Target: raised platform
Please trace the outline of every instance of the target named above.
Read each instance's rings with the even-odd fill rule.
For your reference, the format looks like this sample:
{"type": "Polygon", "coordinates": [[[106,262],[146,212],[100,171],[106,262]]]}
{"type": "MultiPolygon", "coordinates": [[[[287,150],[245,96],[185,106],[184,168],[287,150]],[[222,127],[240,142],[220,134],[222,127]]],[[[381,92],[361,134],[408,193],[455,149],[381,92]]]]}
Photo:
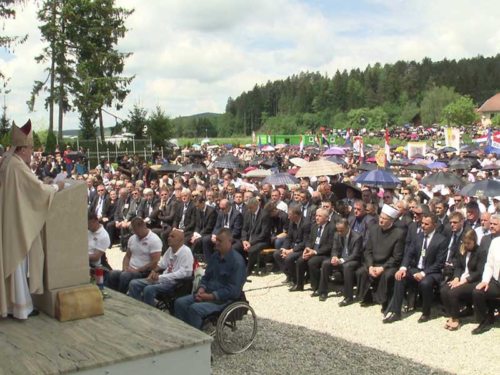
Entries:
{"type": "Polygon", "coordinates": [[[77,372],[83,374],[190,374],[210,374],[210,346],[212,339],[204,333],[189,326],[165,313],[119,293],[107,290],[110,296],[104,300],[104,316],[62,323],[42,313],[25,321],[17,321],[13,319],[0,319],[0,374],[61,374],[77,372]]]}

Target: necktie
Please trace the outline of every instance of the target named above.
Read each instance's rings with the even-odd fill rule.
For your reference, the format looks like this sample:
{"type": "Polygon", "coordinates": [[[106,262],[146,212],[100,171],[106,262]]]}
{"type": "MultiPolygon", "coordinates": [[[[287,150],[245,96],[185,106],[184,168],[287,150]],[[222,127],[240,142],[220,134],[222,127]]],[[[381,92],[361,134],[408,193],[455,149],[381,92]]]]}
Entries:
{"type": "Polygon", "coordinates": [[[341,237],[342,251],[342,255],[340,256],[344,259],[347,258],[349,254],[348,253],[348,240],[347,236],[345,237],[341,237]]]}
{"type": "Polygon", "coordinates": [[[451,250],[455,245],[457,241],[457,235],[455,232],[452,237],[452,241],[450,243],[449,250],[448,248],[448,253],[446,261],[449,262],[451,260],[452,256],[452,252],[451,250]]]}
{"type": "Polygon", "coordinates": [[[318,227],[317,235],[314,247],[314,250],[318,250],[319,248],[320,242],[322,231],[322,226],[318,227]]]}
{"type": "Polygon", "coordinates": [[[230,215],[226,214],[224,216],[224,226],[228,228],[229,228],[229,216],[230,215]]]}

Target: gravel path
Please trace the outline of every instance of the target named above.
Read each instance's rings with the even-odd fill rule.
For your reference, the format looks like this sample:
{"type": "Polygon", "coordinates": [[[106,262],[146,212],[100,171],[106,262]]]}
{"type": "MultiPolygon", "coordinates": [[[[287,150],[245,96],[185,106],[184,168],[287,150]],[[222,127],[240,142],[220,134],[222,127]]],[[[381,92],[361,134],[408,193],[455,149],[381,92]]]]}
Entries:
{"type": "MultiPolygon", "coordinates": [[[[285,276],[273,274],[261,277],[251,277],[252,282],[245,285],[246,295],[258,317],[259,328],[254,345],[243,354],[229,356],[221,353],[214,345],[213,374],[307,374],[354,373],[429,374],[433,373],[484,374],[500,374],[500,331],[498,321],[495,328],[482,335],[472,336],[471,331],[476,325],[472,318],[465,319],[460,330],[451,332],[444,329],[445,318],[438,316],[423,325],[416,322],[421,313],[404,316],[403,320],[389,325],[383,324],[379,306],[363,308],[356,304],[341,309],[337,305],[341,297],[330,297],[325,303],[310,297],[310,291],[290,293],[287,286],[280,284],[285,276]]],[[[120,269],[123,253],[115,247],[107,252],[111,266],[120,269]]]]}

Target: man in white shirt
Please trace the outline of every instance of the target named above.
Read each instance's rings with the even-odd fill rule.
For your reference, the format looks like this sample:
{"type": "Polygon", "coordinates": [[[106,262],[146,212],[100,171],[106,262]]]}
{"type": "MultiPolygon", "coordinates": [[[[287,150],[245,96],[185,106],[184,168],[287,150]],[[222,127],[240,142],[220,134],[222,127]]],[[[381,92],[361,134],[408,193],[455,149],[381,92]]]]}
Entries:
{"type": "Polygon", "coordinates": [[[483,270],[482,281],[478,284],[473,292],[474,309],[479,326],[472,330],[472,334],[482,334],[490,329],[494,322],[494,306],[492,306],[488,303],[500,299],[500,237],[496,237],[492,241],[489,248],[487,260],[483,270]]]}
{"type": "Polygon", "coordinates": [[[160,259],[162,248],[162,241],[155,233],[148,229],[145,222],[139,217],[134,217],[131,222],[130,225],[134,234],[129,238],[126,253],[123,259],[122,271],[115,270],[110,273],[107,281],[105,281],[107,287],[125,293],[127,292],[130,281],[134,279],[143,278],[147,277],[152,269],[154,269],[160,259]]]}
{"type": "Polygon", "coordinates": [[[478,237],[478,241],[477,239],[478,244],[480,244],[483,237],[484,236],[489,234],[490,232],[490,220],[491,214],[487,212],[483,212],[485,213],[482,213],[480,219],[481,225],[477,227],[474,229],[478,237]]]}
{"type": "Polygon", "coordinates": [[[193,268],[193,256],[190,248],[184,245],[184,235],[183,231],[177,229],[173,229],[168,236],[168,243],[169,247],[156,266],[150,273],[147,278],[137,279],[131,281],[129,285],[129,295],[134,298],[155,307],[155,299],[158,293],[167,293],[172,291],[178,281],[185,278],[192,276],[193,268]]]}
{"type": "Polygon", "coordinates": [[[104,228],[99,222],[98,216],[94,212],[88,213],[88,248],[89,262],[91,269],[101,265],[101,259],[110,245],[110,239],[108,234],[104,228]]]}

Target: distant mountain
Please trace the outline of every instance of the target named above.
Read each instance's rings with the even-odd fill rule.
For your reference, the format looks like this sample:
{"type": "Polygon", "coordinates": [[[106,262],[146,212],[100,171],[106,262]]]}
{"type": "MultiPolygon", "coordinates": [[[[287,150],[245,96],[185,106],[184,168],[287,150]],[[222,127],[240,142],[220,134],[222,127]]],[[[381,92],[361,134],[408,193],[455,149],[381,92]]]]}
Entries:
{"type": "Polygon", "coordinates": [[[202,113],[185,116],[180,116],[173,119],[174,121],[177,120],[185,120],[201,118],[211,118],[220,116],[223,114],[218,113],[204,112],[206,113],[202,113]]]}
{"type": "MultiPolygon", "coordinates": [[[[63,130],[63,137],[67,137],[78,136],[80,130],[78,129],[69,129],[67,130],[63,130]]],[[[104,130],[105,136],[107,136],[111,135],[111,133],[112,127],[105,127],[104,130]]]]}

